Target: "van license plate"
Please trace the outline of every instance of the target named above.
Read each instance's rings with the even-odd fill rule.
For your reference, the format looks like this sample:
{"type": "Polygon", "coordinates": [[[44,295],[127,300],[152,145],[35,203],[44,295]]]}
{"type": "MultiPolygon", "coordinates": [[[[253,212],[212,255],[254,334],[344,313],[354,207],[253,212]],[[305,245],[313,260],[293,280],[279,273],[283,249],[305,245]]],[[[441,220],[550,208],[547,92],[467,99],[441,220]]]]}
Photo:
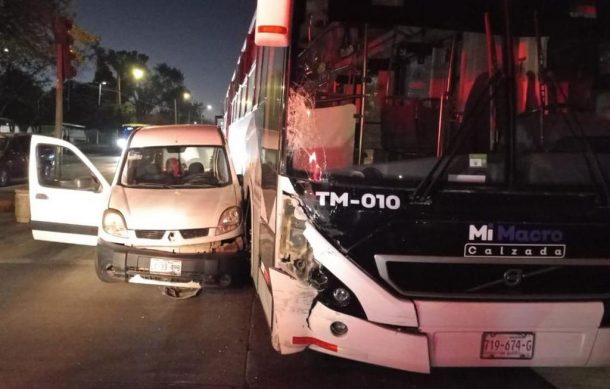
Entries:
{"type": "Polygon", "coordinates": [[[149,269],[151,273],[164,274],[177,276],[181,275],[181,260],[170,260],[166,259],[150,258],[150,264],[149,269]]]}
{"type": "Polygon", "coordinates": [[[481,359],[532,359],[534,354],[535,333],[510,333],[484,332],[482,337],[481,354],[481,359]]]}

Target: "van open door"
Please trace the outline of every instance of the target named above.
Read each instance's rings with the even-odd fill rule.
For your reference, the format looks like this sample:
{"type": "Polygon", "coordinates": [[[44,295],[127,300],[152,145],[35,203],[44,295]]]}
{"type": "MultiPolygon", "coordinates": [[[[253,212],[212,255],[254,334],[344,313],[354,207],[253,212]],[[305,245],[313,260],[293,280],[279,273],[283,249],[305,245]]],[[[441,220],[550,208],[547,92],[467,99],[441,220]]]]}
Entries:
{"type": "Polygon", "coordinates": [[[97,245],[98,228],[104,210],[107,205],[110,187],[102,175],[78,148],[68,142],[55,138],[33,135],[31,140],[29,166],[29,193],[33,239],[40,240],[88,245],[97,245]]]}

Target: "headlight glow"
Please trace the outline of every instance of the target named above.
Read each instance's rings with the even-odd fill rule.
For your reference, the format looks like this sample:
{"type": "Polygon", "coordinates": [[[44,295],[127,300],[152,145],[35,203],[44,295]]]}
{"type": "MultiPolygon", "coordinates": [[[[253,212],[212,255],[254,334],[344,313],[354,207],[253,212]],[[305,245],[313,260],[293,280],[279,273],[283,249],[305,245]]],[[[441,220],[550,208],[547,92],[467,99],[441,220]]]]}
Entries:
{"type": "Polygon", "coordinates": [[[219,219],[218,225],[216,228],[216,235],[220,235],[234,230],[240,226],[241,222],[241,211],[239,207],[232,207],[225,210],[222,214],[219,219]]]}
{"type": "Polygon", "coordinates": [[[127,139],[123,138],[119,138],[116,140],[116,144],[119,148],[123,149],[125,148],[127,143],[127,139]]]}
{"type": "Polygon", "coordinates": [[[110,235],[122,238],[128,238],[127,227],[123,215],[118,211],[114,209],[107,209],[104,213],[103,217],[102,226],[103,230],[110,235]]]}

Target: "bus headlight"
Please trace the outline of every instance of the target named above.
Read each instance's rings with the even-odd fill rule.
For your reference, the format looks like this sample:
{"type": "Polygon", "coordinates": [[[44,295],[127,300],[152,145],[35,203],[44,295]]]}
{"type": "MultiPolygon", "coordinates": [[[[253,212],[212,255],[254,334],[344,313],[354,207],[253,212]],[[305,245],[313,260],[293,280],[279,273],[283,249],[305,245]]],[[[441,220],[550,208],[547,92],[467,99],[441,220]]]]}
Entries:
{"type": "Polygon", "coordinates": [[[123,238],[128,238],[127,227],[123,215],[118,211],[114,209],[107,209],[104,213],[103,217],[102,226],[103,230],[107,233],[113,236],[123,238]]]}
{"type": "MultiPolygon", "coordinates": [[[[283,203],[283,215],[279,253],[281,259],[280,268],[291,276],[305,284],[316,289],[318,294],[315,300],[336,311],[360,318],[367,319],[363,308],[356,295],[332,273],[315,259],[311,245],[304,233],[307,226],[308,217],[299,203],[296,199],[286,197],[283,203]]],[[[346,328],[338,328],[337,334],[346,333],[346,328]]]]}
{"type": "Polygon", "coordinates": [[[334,289],[332,293],[334,300],[338,306],[343,307],[347,306],[350,302],[351,296],[350,292],[346,289],[341,287],[334,289]]]}
{"type": "Polygon", "coordinates": [[[223,212],[220,217],[216,230],[215,234],[220,235],[234,230],[240,226],[241,222],[241,211],[239,207],[230,207],[223,212]]]}
{"type": "Polygon", "coordinates": [[[320,291],[325,289],[328,281],[326,275],[320,270],[320,264],[313,258],[313,251],[307,239],[304,235],[307,217],[296,200],[286,198],[284,202],[283,227],[281,234],[280,255],[282,259],[281,266],[283,270],[290,274],[295,278],[311,286],[320,291]]]}

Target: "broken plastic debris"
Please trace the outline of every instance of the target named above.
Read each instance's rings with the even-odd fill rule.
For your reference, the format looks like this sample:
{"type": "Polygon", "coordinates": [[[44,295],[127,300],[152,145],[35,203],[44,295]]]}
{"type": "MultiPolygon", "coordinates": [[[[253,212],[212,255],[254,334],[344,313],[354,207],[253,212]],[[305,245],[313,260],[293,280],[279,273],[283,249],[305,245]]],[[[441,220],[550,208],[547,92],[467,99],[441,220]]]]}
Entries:
{"type": "Polygon", "coordinates": [[[176,299],[185,299],[189,298],[194,297],[198,294],[201,288],[182,288],[165,286],[162,291],[162,294],[176,299]]]}

